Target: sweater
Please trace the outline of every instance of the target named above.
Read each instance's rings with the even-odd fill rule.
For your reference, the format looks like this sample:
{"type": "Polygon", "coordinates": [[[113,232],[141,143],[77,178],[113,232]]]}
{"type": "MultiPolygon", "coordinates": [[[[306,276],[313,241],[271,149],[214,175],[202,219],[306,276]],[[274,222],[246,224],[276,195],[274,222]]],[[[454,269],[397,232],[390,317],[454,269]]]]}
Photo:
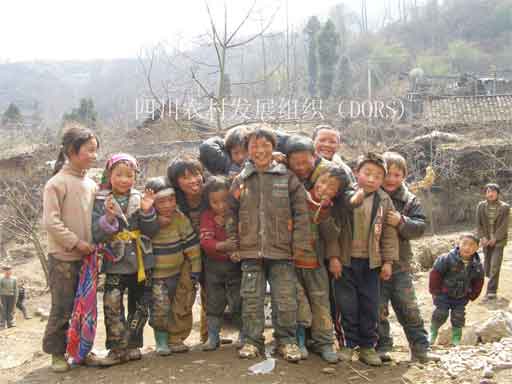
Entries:
{"type": "Polygon", "coordinates": [[[90,243],[92,242],[91,220],[94,199],[97,187],[93,180],[86,176],[86,171],[74,168],[68,163],[45,184],[43,196],[43,225],[48,235],[48,253],[62,261],[76,261],[82,259],[82,255],[74,248],[80,240],[90,243]]]}
{"type": "Polygon", "coordinates": [[[223,225],[219,225],[215,220],[215,213],[210,209],[208,209],[201,214],[200,229],[200,241],[201,247],[207,257],[219,261],[230,261],[229,254],[224,252],[221,252],[216,249],[217,243],[222,242],[227,240],[227,234],[223,225]]]}

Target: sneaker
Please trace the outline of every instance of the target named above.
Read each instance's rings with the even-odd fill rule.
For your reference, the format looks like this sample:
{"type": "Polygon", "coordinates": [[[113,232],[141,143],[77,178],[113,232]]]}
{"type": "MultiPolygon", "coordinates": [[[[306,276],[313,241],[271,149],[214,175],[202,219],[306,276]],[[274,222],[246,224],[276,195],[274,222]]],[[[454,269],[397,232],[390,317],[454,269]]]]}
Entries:
{"type": "Polygon", "coordinates": [[[351,362],[353,358],[354,350],[351,348],[346,347],[342,347],[338,353],[338,357],[339,361],[346,362],[351,362]]]}
{"type": "Polygon", "coordinates": [[[124,349],[111,349],[108,353],[106,357],[102,358],[99,362],[100,367],[101,366],[106,367],[117,365],[123,363],[127,361],[126,350],[124,349]]]}
{"type": "Polygon", "coordinates": [[[359,351],[359,360],[364,363],[371,366],[380,366],[382,365],[382,361],[378,354],[377,353],[374,348],[360,348],[359,351]]]}
{"type": "Polygon", "coordinates": [[[386,363],[394,361],[390,353],[386,351],[377,351],[378,355],[383,363],[386,363]]]}
{"type": "Polygon", "coordinates": [[[85,358],[83,362],[84,365],[92,367],[96,367],[100,366],[100,362],[101,360],[95,353],[91,352],[89,352],[85,358]]]}
{"type": "Polygon", "coordinates": [[[421,364],[427,364],[430,362],[438,362],[442,359],[441,358],[440,356],[428,350],[427,351],[415,352],[411,352],[411,361],[413,362],[417,361],[421,364]]]}
{"type": "Polygon", "coordinates": [[[240,349],[238,353],[240,358],[245,359],[253,359],[259,356],[260,355],[259,351],[257,347],[251,344],[244,344],[242,348],[240,349]]]}
{"type": "Polygon", "coordinates": [[[143,357],[139,348],[132,348],[127,350],[125,356],[127,361],[130,361],[139,360],[143,357]]]}
{"type": "Polygon", "coordinates": [[[332,346],[328,346],[323,349],[320,353],[321,358],[326,362],[330,364],[336,364],[339,360],[339,358],[335,350],[332,346]]]}
{"type": "Polygon", "coordinates": [[[189,352],[190,348],[182,342],[181,341],[179,342],[175,343],[171,343],[170,342],[169,347],[172,353],[184,353],[189,352]]]}
{"type": "Polygon", "coordinates": [[[299,348],[296,344],[281,344],[278,348],[278,353],[286,360],[290,362],[297,362],[301,360],[302,356],[301,352],[299,348]]]}
{"type": "Polygon", "coordinates": [[[56,373],[60,373],[67,372],[70,368],[70,367],[65,358],[64,355],[52,355],[52,359],[51,366],[52,371],[56,373]]]}

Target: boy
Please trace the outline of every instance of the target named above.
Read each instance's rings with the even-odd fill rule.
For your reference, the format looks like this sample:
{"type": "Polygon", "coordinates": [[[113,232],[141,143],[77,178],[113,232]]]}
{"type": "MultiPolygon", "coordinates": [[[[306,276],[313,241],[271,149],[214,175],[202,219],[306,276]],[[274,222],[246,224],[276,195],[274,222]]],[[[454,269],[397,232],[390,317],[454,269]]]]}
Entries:
{"type": "Polygon", "coordinates": [[[478,235],[481,239],[481,244],[483,248],[485,257],[484,263],[486,276],[489,278],[485,300],[496,300],[500,273],[503,256],[503,250],[507,243],[509,216],[510,206],[504,202],[500,200],[500,188],[498,184],[490,183],[485,186],[486,200],[479,203],[477,207],[477,227],[478,235]]]}
{"type": "Polygon", "coordinates": [[[16,327],[15,318],[15,310],[18,293],[17,282],[16,277],[12,276],[12,270],[10,266],[4,266],[2,269],[4,273],[3,277],[0,278],[0,298],[1,302],[0,325],[0,329],[4,329],[7,324],[7,328],[16,327]]]}
{"type": "Polygon", "coordinates": [[[267,280],[270,284],[273,313],[274,336],[277,342],[279,352],[286,360],[294,362],[300,360],[301,355],[296,342],[296,327],[297,303],[296,280],[293,261],[311,250],[311,236],[305,190],[297,177],[284,166],[273,161],[272,154],[276,144],[276,138],[272,130],[263,125],[252,131],[246,138],[246,148],[249,154],[249,159],[241,173],[234,179],[228,200],[229,208],[226,219],[226,230],[229,238],[236,242],[241,261],[242,277],[241,289],[243,333],[245,337],[244,344],[239,353],[240,358],[255,358],[264,351],[264,300],[267,280]]]}
{"type": "Polygon", "coordinates": [[[377,341],[378,312],[379,308],[379,277],[386,282],[391,276],[393,263],[398,260],[398,238],[396,229],[387,223],[385,219],[394,208],[390,197],[380,189],[387,171],[386,165],[381,155],[369,153],[358,158],[356,173],[358,190],[351,199],[352,210],[348,212],[351,224],[343,229],[340,238],[341,255],[339,259],[331,258],[331,270],[341,270],[341,278],[335,280],[336,301],[341,307],[341,322],[345,335],[345,345],[340,352],[340,358],[345,361],[352,361],[354,348],[359,347],[359,359],[368,365],[379,366],[383,363],[374,348],[377,341]]]}
{"type": "Polygon", "coordinates": [[[435,308],[432,315],[430,344],[434,344],[440,328],[450,315],[452,326],[452,345],[459,345],[462,337],[462,329],[465,324],[465,308],[469,301],[474,301],[480,294],[484,281],[484,274],[482,265],[478,254],[479,240],[477,236],[470,233],[461,234],[458,245],[449,253],[440,257],[435,261],[432,271],[430,272],[429,289],[432,295],[435,308]]]}
{"type": "Polygon", "coordinates": [[[382,360],[387,361],[391,360],[389,353],[393,347],[393,340],[390,333],[390,325],[388,319],[390,302],[409,342],[411,353],[411,360],[417,360],[421,363],[426,363],[430,361],[438,361],[439,357],[430,353],[427,333],[418,305],[412,281],[411,264],[413,255],[410,240],[417,239],[423,235],[426,227],[426,219],[420,202],[413,193],[408,190],[404,183],[407,173],[407,167],[406,160],[399,154],[395,152],[387,152],[383,154],[388,171],[383,184],[383,188],[390,196],[396,210],[389,213],[386,219],[387,223],[398,229],[399,243],[399,261],[393,264],[393,272],[390,280],[381,283],[379,334],[377,349],[382,360]]]}

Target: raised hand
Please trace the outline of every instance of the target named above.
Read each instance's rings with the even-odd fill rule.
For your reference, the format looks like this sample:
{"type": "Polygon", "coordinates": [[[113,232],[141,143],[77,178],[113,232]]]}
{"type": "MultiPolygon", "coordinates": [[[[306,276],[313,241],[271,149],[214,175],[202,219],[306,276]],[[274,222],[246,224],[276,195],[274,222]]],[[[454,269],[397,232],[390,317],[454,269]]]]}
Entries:
{"type": "Polygon", "coordinates": [[[147,188],[144,192],[143,197],[141,201],[141,209],[146,213],[150,211],[153,206],[155,198],[155,192],[151,189],[147,188]]]}

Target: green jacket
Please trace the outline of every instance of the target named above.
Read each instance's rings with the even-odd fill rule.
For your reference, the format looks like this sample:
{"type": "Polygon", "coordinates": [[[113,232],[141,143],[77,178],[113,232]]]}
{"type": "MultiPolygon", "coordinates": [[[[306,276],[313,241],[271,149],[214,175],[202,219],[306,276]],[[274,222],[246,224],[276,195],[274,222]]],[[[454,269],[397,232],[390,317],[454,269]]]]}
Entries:
{"type": "MultiPolygon", "coordinates": [[[[510,206],[506,203],[500,200],[497,201],[498,206],[498,210],[494,228],[494,236],[497,246],[503,247],[507,244],[508,232],[509,216],[510,206]]],[[[487,213],[488,201],[481,201],[477,207],[476,216],[478,236],[481,238],[485,237],[489,240],[491,237],[487,213]]]]}
{"type": "Polygon", "coordinates": [[[302,184],[294,174],[287,169],[285,165],[273,162],[268,170],[259,173],[251,162],[247,162],[241,173],[234,179],[228,200],[229,208],[226,223],[227,236],[237,242],[241,259],[264,259],[287,260],[313,255],[309,217],[306,201],[306,193],[302,184]]]}

